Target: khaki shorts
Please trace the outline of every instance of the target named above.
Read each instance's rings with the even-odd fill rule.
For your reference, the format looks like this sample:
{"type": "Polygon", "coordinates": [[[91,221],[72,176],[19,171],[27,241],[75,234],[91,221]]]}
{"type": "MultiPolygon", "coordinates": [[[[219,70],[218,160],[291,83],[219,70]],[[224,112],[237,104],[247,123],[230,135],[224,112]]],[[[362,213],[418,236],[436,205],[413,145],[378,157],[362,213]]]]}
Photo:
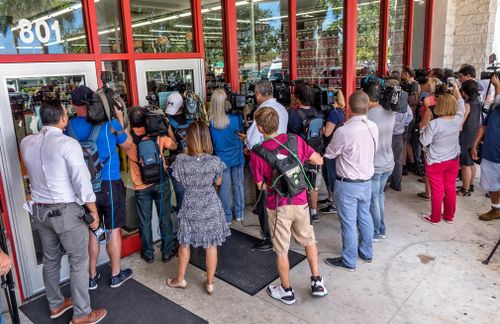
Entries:
{"type": "Polygon", "coordinates": [[[287,255],[290,245],[290,240],[292,236],[296,242],[302,246],[307,246],[316,243],[313,227],[310,222],[310,218],[308,204],[302,205],[286,205],[278,207],[277,212],[274,210],[267,209],[269,226],[272,238],[273,249],[277,255],[287,255]],[[277,223],[276,220],[276,215],[278,215],[277,223]]]}

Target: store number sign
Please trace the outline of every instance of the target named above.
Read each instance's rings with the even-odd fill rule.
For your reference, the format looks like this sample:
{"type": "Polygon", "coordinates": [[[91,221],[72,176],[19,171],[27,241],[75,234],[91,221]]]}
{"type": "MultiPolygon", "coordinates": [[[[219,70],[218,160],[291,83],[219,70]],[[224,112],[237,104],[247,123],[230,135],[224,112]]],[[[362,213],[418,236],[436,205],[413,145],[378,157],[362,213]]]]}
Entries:
{"type": "Polygon", "coordinates": [[[61,42],[61,35],[59,21],[55,20],[52,24],[47,23],[47,21],[43,20],[37,21],[33,23],[27,19],[20,19],[18,25],[19,32],[19,36],[22,41],[27,44],[31,44],[37,39],[40,43],[45,44],[49,42],[51,38],[53,32],[55,36],[56,42],[61,42]]]}

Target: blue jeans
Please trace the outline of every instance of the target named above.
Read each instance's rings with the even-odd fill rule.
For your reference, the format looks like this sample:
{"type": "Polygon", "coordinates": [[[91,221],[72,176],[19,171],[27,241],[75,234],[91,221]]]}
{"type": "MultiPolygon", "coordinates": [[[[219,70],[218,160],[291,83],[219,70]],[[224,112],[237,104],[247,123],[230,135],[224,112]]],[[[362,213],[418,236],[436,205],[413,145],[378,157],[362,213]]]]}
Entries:
{"type": "Polygon", "coordinates": [[[170,177],[172,180],[172,184],[174,189],[176,201],[176,209],[174,209],[178,212],[180,209],[181,208],[184,197],[185,189],[182,184],[173,177],[171,173],[171,169],[168,170],[170,170],[169,173],[170,177]]]}
{"type": "Polygon", "coordinates": [[[243,218],[244,207],[244,164],[238,166],[228,167],[223,171],[222,178],[222,182],[220,187],[219,194],[226,217],[226,222],[230,223],[232,221],[233,215],[232,203],[234,199],[234,214],[236,218],[243,218]]]}
{"type": "Polygon", "coordinates": [[[375,173],[372,178],[372,190],[370,202],[370,213],[373,220],[374,232],[374,238],[379,238],[380,235],[386,235],[386,227],[384,221],[384,202],[385,198],[384,191],[385,184],[392,173],[392,170],[382,173],[375,173]]]}
{"type": "Polygon", "coordinates": [[[334,159],[330,159],[326,158],[324,159],[325,163],[324,167],[326,168],[326,175],[327,179],[328,189],[333,193],[334,191],[336,180],[337,175],[336,170],[336,160],[334,159]]]}
{"type": "Polygon", "coordinates": [[[152,228],[152,204],[155,203],[158,214],[161,238],[161,253],[167,255],[173,253],[175,236],[170,211],[170,204],[171,196],[169,178],[166,177],[162,184],[156,184],[144,189],[135,191],[136,204],[139,217],[139,227],[142,246],[142,254],[151,259],[154,255],[152,228]]]}
{"type": "Polygon", "coordinates": [[[334,196],[338,214],[341,224],[343,245],[342,258],[344,264],[350,267],[356,267],[358,252],[365,258],[369,259],[372,258],[372,249],[373,223],[369,212],[371,189],[371,181],[356,183],[346,182],[337,180],[335,184],[334,196]],[[358,229],[359,231],[359,240],[358,237],[358,229]]]}

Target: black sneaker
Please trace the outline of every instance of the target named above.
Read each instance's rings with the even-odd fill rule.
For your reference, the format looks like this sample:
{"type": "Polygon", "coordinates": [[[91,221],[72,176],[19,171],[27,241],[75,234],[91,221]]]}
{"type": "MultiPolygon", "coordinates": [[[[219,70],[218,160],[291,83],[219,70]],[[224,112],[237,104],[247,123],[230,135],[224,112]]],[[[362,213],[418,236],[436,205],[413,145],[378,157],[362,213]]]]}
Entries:
{"type": "Polygon", "coordinates": [[[363,261],[367,263],[371,263],[372,262],[372,258],[368,258],[364,257],[361,253],[358,252],[358,257],[363,261]]]}
{"type": "Polygon", "coordinates": [[[350,267],[344,264],[344,263],[341,256],[336,258],[329,258],[325,259],[325,263],[330,266],[334,267],[338,267],[350,272],[353,272],[357,269],[354,267],[350,267]]]}
{"type": "Polygon", "coordinates": [[[176,255],[176,253],[174,252],[170,252],[172,253],[168,253],[162,254],[162,261],[163,263],[167,263],[173,259],[176,255]]]}
{"type": "Polygon", "coordinates": [[[319,200],[318,203],[319,205],[323,205],[332,204],[332,201],[327,198],[325,199],[319,200]]]}
{"type": "Polygon", "coordinates": [[[312,222],[315,223],[319,222],[319,218],[318,214],[313,214],[312,217],[312,222]]]}
{"type": "Polygon", "coordinates": [[[337,213],[337,211],[336,207],[332,205],[329,205],[325,207],[320,209],[319,212],[323,214],[332,214],[337,213]]]}
{"type": "Polygon", "coordinates": [[[140,256],[145,262],[149,263],[153,263],[154,261],[154,257],[149,257],[141,252],[140,256]]]}
{"type": "Polygon", "coordinates": [[[101,276],[100,277],[100,273],[97,272],[95,277],[93,278],[89,278],[89,290],[94,290],[98,288],[98,282],[101,276]]]}
{"type": "Polygon", "coordinates": [[[291,287],[286,290],[280,285],[269,285],[266,289],[267,292],[271,297],[281,301],[282,302],[288,305],[295,303],[294,291],[291,287]]]}
{"type": "Polygon", "coordinates": [[[312,296],[321,297],[325,296],[329,293],[324,285],[323,278],[321,277],[311,277],[311,282],[312,296]]]}
{"type": "Polygon", "coordinates": [[[263,252],[272,251],[273,247],[272,243],[270,239],[267,239],[263,240],[254,246],[252,249],[258,251],[263,252]]]}
{"type": "Polygon", "coordinates": [[[131,278],[132,278],[133,272],[131,269],[124,269],[126,270],[121,270],[119,274],[115,276],[111,277],[110,282],[110,287],[113,288],[117,288],[119,287],[125,282],[131,278]]]}

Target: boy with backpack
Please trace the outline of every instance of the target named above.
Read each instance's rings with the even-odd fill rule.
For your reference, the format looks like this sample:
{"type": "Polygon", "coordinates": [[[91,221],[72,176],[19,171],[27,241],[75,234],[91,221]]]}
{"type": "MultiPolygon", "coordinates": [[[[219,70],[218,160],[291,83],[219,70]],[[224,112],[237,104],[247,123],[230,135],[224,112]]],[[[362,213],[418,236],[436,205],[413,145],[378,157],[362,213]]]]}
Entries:
{"type": "Polygon", "coordinates": [[[157,211],[160,227],[162,262],[167,263],[176,255],[176,245],[172,219],[170,213],[170,202],[171,198],[170,185],[170,180],[166,172],[166,166],[163,156],[164,149],[175,150],[177,146],[173,133],[162,110],[155,106],[133,106],[129,111],[129,117],[133,142],[131,146],[126,152],[130,162],[130,172],[135,191],[136,204],[139,217],[139,228],[142,246],[140,257],[150,264],[154,261],[154,254],[152,228],[152,206],[154,201],[157,211]]]}
{"type": "MultiPolygon", "coordinates": [[[[95,113],[91,98],[95,93],[87,86],[79,86],[72,91],[71,100],[77,116],[70,120],[66,130],[68,135],[80,142],[83,150],[90,153],[86,159],[86,163],[94,163],[99,171],[92,175],[93,188],[96,195],[96,204],[99,215],[104,228],[108,233],[106,247],[111,262],[111,273],[110,284],[111,288],[116,288],[132,277],[132,269],[121,269],[121,227],[126,224],[126,191],[120,173],[120,161],[116,145],[125,150],[129,149],[132,144],[132,139],[124,129],[123,112],[111,104],[109,108],[114,110],[114,114],[117,118],[110,121],[104,121],[97,123],[95,121],[89,122],[89,116],[95,113]]],[[[94,234],[90,231],[89,248],[89,290],[97,289],[100,275],[97,271],[97,263],[100,247],[99,243],[94,234]]]]}
{"type": "Polygon", "coordinates": [[[254,118],[258,129],[264,136],[264,142],[254,147],[250,157],[250,164],[254,179],[259,189],[267,192],[267,209],[273,249],[277,256],[277,266],[280,277],[281,285],[269,285],[266,290],[270,296],[286,304],[293,304],[295,300],[294,292],[289,281],[289,266],[288,253],[291,236],[301,245],[305,247],[306,254],[311,270],[311,287],[313,296],[324,296],[328,293],[319,272],[318,259],[318,253],[314,231],[309,214],[306,191],[310,186],[304,172],[303,163],[307,161],[314,165],[322,165],[323,161],[321,155],[308,146],[301,137],[290,134],[278,134],[279,117],[276,111],[268,107],[263,107],[256,111],[254,118]]]}
{"type": "MultiPolygon", "coordinates": [[[[323,113],[317,110],[314,106],[314,91],[311,86],[303,82],[299,82],[294,89],[294,97],[297,101],[299,106],[298,109],[289,110],[288,133],[299,135],[315,151],[320,154],[323,154],[325,149],[323,135],[324,118],[323,113]]],[[[310,200],[311,214],[313,222],[318,222],[319,220],[317,209],[318,197],[318,192],[322,175],[321,170],[317,165],[306,164],[305,168],[307,173],[308,178],[312,180],[313,189],[310,193],[310,200]]]]}

